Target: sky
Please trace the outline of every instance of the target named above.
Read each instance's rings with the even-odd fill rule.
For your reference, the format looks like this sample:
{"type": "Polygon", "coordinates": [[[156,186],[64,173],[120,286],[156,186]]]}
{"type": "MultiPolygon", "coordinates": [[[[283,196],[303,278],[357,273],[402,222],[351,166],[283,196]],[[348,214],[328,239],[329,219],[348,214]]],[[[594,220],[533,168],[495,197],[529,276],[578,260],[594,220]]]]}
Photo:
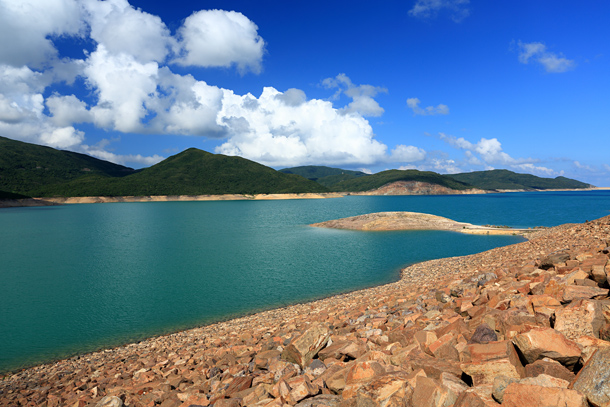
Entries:
{"type": "Polygon", "coordinates": [[[304,165],[324,165],[373,173],[389,169],[414,169],[453,173],[503,168],[544,177],[566,176],[602,187],[610,187],[610,1],[523,0],[505,1],[473,0],[338,1],[128,0],[0,0],[0,135],[13,139],[74,151],[135,168],[144,168],[193,146],[213,153],[241,156],[276,169],[304,165]]]}

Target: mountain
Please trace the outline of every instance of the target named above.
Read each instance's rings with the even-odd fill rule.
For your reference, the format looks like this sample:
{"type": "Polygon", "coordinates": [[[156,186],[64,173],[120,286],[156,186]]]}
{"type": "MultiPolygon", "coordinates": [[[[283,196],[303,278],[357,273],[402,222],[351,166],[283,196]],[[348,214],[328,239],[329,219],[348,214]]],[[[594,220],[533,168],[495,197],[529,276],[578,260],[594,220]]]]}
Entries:
{"type": "Polygon", "coordinates": [[[316,192],[328,192],[326,188],[314,182],[297,175],[285,174],[255,162],[239,157],[214,154],[193,148],[190,148],[157,164],[133,174],[119,178],[82,178],[41,192],[43,196],[57,195],[64,196],[131,196],[164,195],[196,195],[241,194],[295,193],[316,192]]]}
{"type": "Polygon", "coordinates": [[[30,192],[51,186],[65,183],[69,181],[88,176],[111,177],[119,177],[134,173],[133,169],[94,158],[90,156],[73,152],[56,150],[51,148],[0,137],[0,191],[7,193],[30,195],[30,192]]]}
{"type": "Polygon", "coordinates": [[[591,185],[575,180],[563,177],[549,178],[543,178],[528,174],[521,174],[506,170],[489,170],[466,173],[454,174],[448,176],[458,181],[469,184],[481,189],[490,190],[534,190],[557,189],[582,189],[591,187],[591,185]]]}
{"type": "Polygon", "coordinates": [[[326,188],[315,182],[293,174],[285,174],[265,166],[243,158],[213,154],[193,148],[184,151],[148,168],[138,171],[81,154],[15,141],[0,136],[0,197],[6,199],[18,196],[14,194],[42,197],[59,196],[122,196],[244,194],[277,193],[327,192],[326,188]]]}
{"type": "Polygon", "coordinates": [[[470,185],[447,176],[428,171],[408,170],[388,170],[378,173],[364,176],[339,182],[332,185],[330,189],[334,191],[347,192],[357,192],[368,191],[379,188],[387,184],[402,181],[415,181],[438,185],[455,190],[464,190],[474,188],[470,185]]]}
{"type": "Polygon", "coordinates": [[[298,167],[286,168],[279,171],[288,174],[295,174],[319,183],[320,184],[328,188],[337,183],[343,181],[356,178],[367,175],[363,172],[323,166],[300,166],[298,167]]]}

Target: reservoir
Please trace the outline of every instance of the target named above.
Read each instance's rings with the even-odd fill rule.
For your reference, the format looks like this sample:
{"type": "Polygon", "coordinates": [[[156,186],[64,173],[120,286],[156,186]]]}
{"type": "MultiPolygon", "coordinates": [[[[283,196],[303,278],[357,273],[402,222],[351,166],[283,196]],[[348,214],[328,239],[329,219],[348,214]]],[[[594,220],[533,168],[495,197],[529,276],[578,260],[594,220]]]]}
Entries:
{"type": "Polygon", "coordinates": [[[384,211],[407,211],[429,213],[464,222],[519,227],[551,226],[571,222],[582,222],[610,214],[610,191],[550,192],[444,196],[350,196],[343,198],[314,200],[174,202],[87,204],[34,208],[10,208],[0,210],[0,372],[209,323],[266,309],[274,308],[395,281],[399,278],[401,268],[413,263],[443,257],[466,255],[524,241],[519,236],[481,236],[432,231],[366,232],[312,228],[309,224],[332,219],[384,211]]]}

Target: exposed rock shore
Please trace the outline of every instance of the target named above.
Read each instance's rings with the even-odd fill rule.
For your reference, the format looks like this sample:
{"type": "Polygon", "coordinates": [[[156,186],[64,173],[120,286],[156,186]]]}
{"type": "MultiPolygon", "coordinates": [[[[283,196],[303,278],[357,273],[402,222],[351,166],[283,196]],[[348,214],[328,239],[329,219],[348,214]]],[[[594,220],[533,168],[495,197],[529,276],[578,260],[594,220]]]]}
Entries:
{"type": "Polygon", "coordinates": [[[0,207],[41,206],[68,204],[101,203],[136,202],[158,202],[181,201],[214,201],[237,200],[273,200],[296,199],[318,199],[343,197],[346,194],[336,193],[295,193],[293,194],[255,194],[251,195],[245,194],[203,195],[162,195],[140,196],[130,196],[110,197],[102,196],[80,197],[63,197],[41,198],[22,199],[12,200],[0,200],[0,207]]]}
{"type": "Polygon", "coordinates": [[[534,233],[529,241],[465,257],[448,258],[421,263],[405,268],[399,282],[316,301],[274,310],[23,370],[0,379],[0,406],[160,406],[164,407],[213,406],[221,407],[297,405],[301,407],[326,406],[356,407],[427,406],[610,406],[610,301],[608,297],[610,222],[609,216],[585,224],[565,225],[534,233]]]}
{"type": "Polygon", "coordinates": [[[490,192],[481,189],[473,188],[462,190],[453,189],[436,184],[418,181],[398,181],[390,183],[373,190],[362,192],[352,192],[351,195],[448,195],[471,194],[485,194],[490,192]]]}
{"type": "Polygon", "coordinates": [[[411,230],[432,230],[451,231],[472,234],[495,234],[526,235],[535,231],[535,229],[518,229],[503,227],[481,226],[463,222],[459,222],[443,217],[429,214],[413,212],[379,212],[312,224],[309,226],[316,227],[370,231],[411,230]]]}

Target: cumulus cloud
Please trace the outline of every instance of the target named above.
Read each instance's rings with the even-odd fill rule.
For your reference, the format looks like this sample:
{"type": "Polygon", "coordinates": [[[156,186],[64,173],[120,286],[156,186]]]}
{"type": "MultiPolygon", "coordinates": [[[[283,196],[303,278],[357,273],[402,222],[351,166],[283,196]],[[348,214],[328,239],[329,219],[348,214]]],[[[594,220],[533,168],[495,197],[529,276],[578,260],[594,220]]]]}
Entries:
{"type": "Polygon", "coordinates": [[[513,158],[503,150],[500,141],[496,138],[487,139],[482,137],[478,142],[473,143],[461,137],[457,138],[443,133],[439,133],[439,138],[456,149],[464,150],[465,154],[465,162],[471,165],[482,165],[486,169],[493,169],[497,166],[507,167],[516,171],[522,171],[545,177],[563,175],[563,172],[558,172],[552,169],[538,165],[534,165],[540,160],[529,158],[513,158]]]}
{"type": "Polygon", "coordinates": [[[2,45],[0,49],[0,63],[15,67],[30,66],[34,68],[44,68],[53,60],[57,58],[58,53],[51,39],[64,35],[77,35],[81,34],[85,26],[80,16],[81,11],[79,3],[75,0],[21,0],[17,1],[3,0],[0,3],[0,38],[2,38],[2,45]]]}
{"type": "Polygon", "coordinates": [[[426,156],[425,150],[413,146],[399,145],[391,151],[391,162],[415,162],[424,160],[426,156]]]}
{"type": "Polygon", "coordinates": [[[421,102],[418,98],[408,98],[407,101],[407,106],[413,110],[414,115],[449,115],[449,106],[442,104],[440,104],[435,107],[434,106],[430,106],[423,108],[419,106],[421,102]]]}
{"type": "Polygon", "coordinates": [[[445,11],[449,13],[453,21],[458,23],[460,22],[470,15],[470,11],[468,7],[470,2],[469,0],[417,0],[412,9],[408,12],[411,16],[425,19],[435,17],[441,12],[445,11]]]}
{"type": "Polygon", "coordinates": [[[518,58],[521,63],[528,64],[531,60],[543,66],[547,73],[562,73],[570,70],[575,67],[575,61],[567,59],[560,54],[559,55],[548,51],[545,44],[539,42],[525,43],[519,41],[518,44],[519,53],[518,58]]]}
{"type": "Polygon", "coordinates": [[[241,13],[233,11],[215,10],[203,10],[194,13],[185,20],[184,24],[179,30],[179,46],[181,50],[181,56],[175,59],[174,62],[183,65],[210,67],[229,67],[235,64],[243,74],[249,69],[255,73],[260,72],[264,51],[265,41],[257,34],[258,26],[241,13]]]}
{"type": "Polygon", "coordinates": [[[355,85],[347,75],[342,73],[333,78],[327,78],[323,80],[322,85],[329,89],[338,89],[332,99],[338,99],[343,94],[352,99],[351,103],[340,110],[345,113],[356,113],[365,116],[379,117],[384,113],[384,109],[373,98],[380,93],[387,93],[387,89],[370,85],[355,85]]]}
{"type": "Polygon", "coordinates": [[[90,37],[99,44],[103,44],[105,51],[113,55],[126,54],[141,62],[157,61],[162,62],[168,54],[171,47],[175,45],[168,29],[159,17],[134,8],[125,0],[108,0],[104,1],[92,0],[83,0],[83,6],[87,21],[90,27],[90,37]]]}
{"type": "Polygon", "coordinates": [[[334,108],[330,102],[314,99],[297,104],[284,101],[293,97],[294,91],[288,97],[275,89],[267,86],[259,98],[249,94],[243,96],[237,95],[229,90],[223,90],[223,105],[218,117],[218,122],[225,126],[230,138],[215,150],[219,153],[243,156],[268,165],[279,166],[317,163],[324,164],[372,164],[385,160],[387,147],[374,139],[373,131],[367,120],[358,115],[346,115],[334,108]]]}

